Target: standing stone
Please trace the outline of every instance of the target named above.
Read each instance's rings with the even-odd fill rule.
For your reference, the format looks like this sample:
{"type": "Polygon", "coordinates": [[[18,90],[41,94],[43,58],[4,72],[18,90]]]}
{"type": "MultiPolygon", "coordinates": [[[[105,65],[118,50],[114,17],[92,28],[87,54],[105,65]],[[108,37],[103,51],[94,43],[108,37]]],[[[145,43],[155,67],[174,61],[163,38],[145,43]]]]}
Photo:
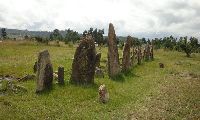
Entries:
{"type": "Polygon", "coordinates": [[[164,68],[164,64],[163,63],[159,63],[159,67],[162,68],[164,68]]]}
{"type": "Polygon", "coordinates": [[[109,25],[108,40],[108,71],[109,77],[113,77],[117,75],[121,71],[120,68],[119,56],[118,52],[117,43],[116,36],[113,24],[111,22],[109,25]]]}
{"type": "Polygon", "coordinates": [[[123,52],[122,67],[122,71],[126,71],[130,69],[131,65],[131,58],[130,54],[131,42],[132,39],[130,35],[129,37],[128,35],[127,40],[125,44],[123,52]]]}
{"type": "Polygon", "coordinates": [[[45,51],[40,52],[38,57],[37,68],[37,84],[36,93],[43,91],[43,90],[51,88],[53,80],[53,68],[50,60],[50,56],[48,50],[43,50],[45,51]]]}
{"type": "Polygon", "coordinates": [[[73,61],[72,68],[72,73],[70,81],[73,83],[78,84],[85,84],[94,83],[95,66],[96,60],[96,55],[95,44],[93,39],[92,36],[87,35],[80,43],[76,50],[73,61]]]}
{"type": "Polygon", "coordinates": [[[100,67],[100,65],[101,53],[97,53],[96,56],[96,60],[95,67],[100,67]]]}
{"type": "Polygon", "coordinates": [[[151,51],[150,49],[151,56],[151,60],[155,59],[154,58],[153,47],[153,45],[151,45],[151,51]]]}
{"type": "Polygon", "coordinates": [[[63,85],[64,85],[64,67],[58,67],[58,84],[63,85]]]}
{"type": "Polygon", "coordinates": [[[37,61],[36,61],[33,67],[33,70],[35,74],[37,71],[37,61]]]}
{"type": "Polygon", "coordinates": [[[100,85],[99,90],[99,101],[103,103],[104,103],[108,102],[109,98],[109,94],[104,84],[102,85],[100,85]]]}
{"type": "Polygon", "coordinates": [[[141,51],[141,47],[139,46],[137,51],[137,55],[138,65],[142,64],[141,63],[141,59],[142,55],[141,51]]]}
{"type": "Polygon", "coordinates": [[[143,61],[144,60],[146,56],[146,48],[144,48],[143,55],[142,56],[143,61]]]}
{"type": "Polygon", "coordinates": [[[150,57],[150,45],[148,43],[145,48],[146,48],[146,55],[145,59],[148,61],[150,57]]]}
{"type": "Polygon", "coordinates": [[[133,66],[135,61],[135,49],[136,48],[132,47],[132,51],[131,62],[131,66],[133,66]]]}

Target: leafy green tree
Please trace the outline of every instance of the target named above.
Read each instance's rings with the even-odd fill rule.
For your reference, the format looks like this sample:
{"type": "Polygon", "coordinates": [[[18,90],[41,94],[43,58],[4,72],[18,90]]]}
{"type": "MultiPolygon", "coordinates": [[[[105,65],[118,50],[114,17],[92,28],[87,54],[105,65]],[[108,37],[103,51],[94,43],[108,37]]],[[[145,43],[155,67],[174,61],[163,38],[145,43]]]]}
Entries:
{"type": "Polygon", "coordinates": [[[133,45],[134,47],[139,46],[143,45],[142,44],[142,41],[137,38],[133,38],[133,45]]]}
{"type": "Polygon", "coordinates": [[[181,50],[185,52],[187,57],[191,57],[190,56],[194,49],[193,50],[194,45],[193,47],[190,41],[188,41],[187,36],[180,39],[180,48],[183,49],[181,50]]]}
{"type": "Polygon", "coordinates": [[[141,41],[142,44],[147,44],[147,42],[145,38],[142,38],[141,41]]]}
{"type": "Polygon", "coordinates": [[[88,34],[92,35],[92,36],[94,39],[96,43],[100,45],[101,44],[105,44],[106,42],[103,37],[104,31],[104,29],[101,30],[101,29],[94,28],[96,29],[91,28],[87,31],[86,29],[83,33],[83,37],[87,36],[85,35],[88,34]]]}
{"type": "Polygon", "coordinates": [[[149,38],[147,41],[148,44],[151,44],[151,42],[149,38]]]}
{"type": "Polygon", "coordinates": [[[71,42],[70,41],[74,43],[78,40],[80,40],[80,36],[79,36],[78,32],[68,29],[65,37],[65,43],[71,42]]]}
{"type": "Polygon", "coordinates": [[[83,37],[85,37],[87,35],[87,31],[86,29],[83,33],[83,37]]]}
{"type": "Polygon", "coordinates": [[[171,37],[164,37],[163,41],[163,45],[164,49],[174,50],[172,49],[174,48],[172,40],[174,39],[173,36],[169,36],[171,37]]]}
{"type": "Polygon", "coordinates": [[[152,43],[154,47],[154,49],[160,49],[162,46],[162,38],[158,39],[159,38],[154,38],[156,39],[152,40],[152,43]]]}
{"type": "Polygon", "coordinates": [[[93,34],[93,28],[91,28],[88,30],[88,34],[94,35],[93,34]]]}
{"type": "Polygon", "coordinates": [[[100,30],[100,28],[97,33],[97,37],[96,35],[95,38],[96,42],[100,45],[100,44],[104,44],[104,40],[103,36],[104,32],[104,29],[100,30]]]}
{"type": "Polygon", "coordinates": [[[198,39],[194,37],[192,37],[190,38],[191,46],[192,46],[194,50],[192,51],[197,52],[198,52],[198,51],[200,48],[200,44],[198,44],[198,39]]]}
{"type": "Polygon", "coordinates": [[[62,41],[63,40],[63,36],[61,35],[59,30],[57,29],[55,29],[50,35],[50,39],[53,40],[57,40],[62,41]]]}
{"type": "Polygon", "coordinates": [[[1,35],[3,39],[6,39],[7,37],[6,29],[4,28],[2,28],[1,31],[1,35]]]}

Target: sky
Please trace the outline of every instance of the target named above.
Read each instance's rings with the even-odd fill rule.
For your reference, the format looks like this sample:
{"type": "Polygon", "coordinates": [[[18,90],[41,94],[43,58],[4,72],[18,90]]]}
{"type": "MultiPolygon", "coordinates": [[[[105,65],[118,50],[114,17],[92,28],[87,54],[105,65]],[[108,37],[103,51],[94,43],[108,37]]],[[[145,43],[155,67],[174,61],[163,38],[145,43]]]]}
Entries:
{"type": "Polygon", "coordinates": [[[0,27],[10,28],[17,29],[24,29],[36,31],[51,31],[57,28],[57,29],[64,30],[69,28],[81,33],[85,30],[87,30],[91,27],[93,28],[104,29],[106,34],[108,33],[108,29],[109,23],[113,23],[117,35],[123,36],[132,35],[130,36],[151,38],[154,37],[161,37],[166,36],[171,34],[175,36],[190,36],[199,37],[200,27],[200,0],[0,0],[0,27]]]}

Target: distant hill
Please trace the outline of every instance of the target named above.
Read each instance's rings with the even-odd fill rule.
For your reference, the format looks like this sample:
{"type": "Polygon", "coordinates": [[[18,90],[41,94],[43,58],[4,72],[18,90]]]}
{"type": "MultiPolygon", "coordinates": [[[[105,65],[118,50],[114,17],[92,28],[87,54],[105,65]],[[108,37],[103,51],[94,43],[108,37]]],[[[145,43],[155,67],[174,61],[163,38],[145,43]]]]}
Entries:
{"type": "MultiPolygon", "coordinates": [[[[44,37],[49,37],[52,32],[53,31],[33,31],[25,30],[11,29],[6,29],[7,34],[9,38],[14,38],[18,39],[25,38],[23,37],[27,35],[33,37],[37,36],[44,37]]],[[[63,38],[67,32],[67,30],[60,30],[60,33],[62,34],[63,38]]]]}
{"type": "MultiPolygon", "coordinates": [[[[11,29],[7,29],[6,27],[6,31],[9,38],[24,39],[24,36],[28,35],[29,36],[33,37],[38,36],[43,37],[47,38],[45,37],[49,38],[51,33],[53,32],[51,31],[31,31],[27,30],[11,29]]],[[[67,30],[60,30],[61,35],[62,35],[64,38],[67,32],[67,30]]],[[[119,40],[124,41],[122,40],[126,40],[127,37],[122,36],[118,36],[119,40]]],[[[107,36],[107,35],[103,37],[105,38],[109,37],[107,36]]],[[[82,35],[81,33],[78,34],[82,35]]]]}

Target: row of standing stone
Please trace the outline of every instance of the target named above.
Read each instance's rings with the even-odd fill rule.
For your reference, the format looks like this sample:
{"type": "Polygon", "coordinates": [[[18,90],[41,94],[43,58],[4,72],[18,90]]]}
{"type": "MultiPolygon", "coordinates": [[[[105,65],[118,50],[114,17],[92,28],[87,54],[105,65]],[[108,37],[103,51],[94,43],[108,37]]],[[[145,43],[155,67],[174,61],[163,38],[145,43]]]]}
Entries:
{"type": "Polygon", "coordinates": [[[148,61],[149,60],[153,60],[153,45],[147,44],[144,48],[143,54],[142,51],[142,47],[140,46],[135,47],[133,44],[133,38],[130,36],[128,36],[126,42],[124,46],[123,53],[122,64],[122,68],[120,67],[119,56],[118,52],[117,41],[115,32],[113,24],[110,23],[109,25],[108,42],[108,71],[109,75],[111,78],[117,75],[121,72],[130,70],[130,68],[134,65],[135,61],[136,60],[137,60],[137,64],[141,65],[142,60],[148,61]]]}
{"type": "MultiPolygon", "coordinates": [[[[130,69],[133,65],[134,64],[134,60],[137,59],[138,60],[138,64],[142,64],[141,63],[142,58],[149,59],[153,59],[153,47],[149,45],[146,46],[143,53],[142,57],[141,47],[137,47],[137,49],[134,49],[132,43],[132,37],[128,35],[124,48],[123,52],[122,65],[122,69],[120,66],[119,56],[116,36],[113,24],[111,23],[109,24],[108,41],[108,73],[109,77],[113,77],[117,75],[122,71],[126,71],[130,69]],[[132,55],[131,52],[131,47],[133,50],[132,55]]],[[[72,66],[72,72],[70,80],[71,83],[80,84],[89,84],[94,83],[95,68],[100,66],[101,53],[97,53],[96,50],[94,40],[92,36],[90,35],[85,36],[87,37],[82,38],[79,45],[76,50],[75,52],[73,61],[72,66]]],[[[52,87],[53,77],[53,68],[50,59],[49,51],[45,50],[41,52],[40,52],[38,56],[38,60],[36,63],[34,67],[34,71],[37,72],[37,82],[36,93],[38,93],[46,89],[48,89],[52,87]]],[[[64,84],[64,68],[59,66],[58,71],[58,83],[60,84],[64,84]]]]}

